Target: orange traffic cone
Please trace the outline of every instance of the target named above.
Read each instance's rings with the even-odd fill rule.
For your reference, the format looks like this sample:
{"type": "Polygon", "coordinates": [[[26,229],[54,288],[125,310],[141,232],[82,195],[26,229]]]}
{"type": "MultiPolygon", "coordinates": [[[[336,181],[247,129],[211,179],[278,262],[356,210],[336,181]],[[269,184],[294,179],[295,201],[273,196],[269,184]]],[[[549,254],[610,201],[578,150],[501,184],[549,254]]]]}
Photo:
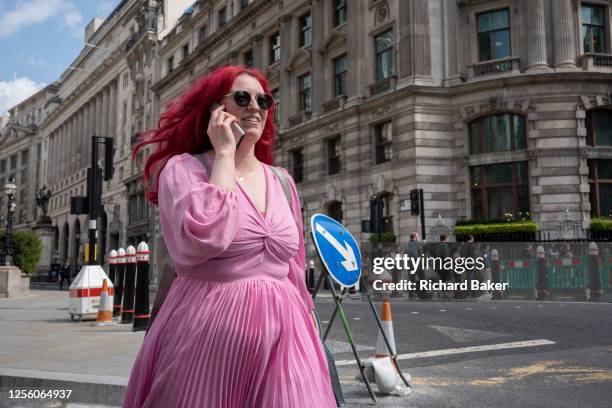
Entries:
{"type": "Polygon", "coordinates": [[[113,324],[112,319],[112,309],[110,303],[108,286],[106,278],[104,279],[100,295],[100,302],[96,321],[92,326],[107,326],[113,324]]]}
{"type": "Polygon", "coordinates": [[[385,342],[382,332],[379,329],[376,349],[376,357],[385,357],[396,354],[396,349],[395,344],[393,327],[391,315],[391,309],[390,304],[388,299],[383,299],[382,309],[381,314],[381,321],[384,332],[389,342],[391,348],[390,352],[385,342]]]}

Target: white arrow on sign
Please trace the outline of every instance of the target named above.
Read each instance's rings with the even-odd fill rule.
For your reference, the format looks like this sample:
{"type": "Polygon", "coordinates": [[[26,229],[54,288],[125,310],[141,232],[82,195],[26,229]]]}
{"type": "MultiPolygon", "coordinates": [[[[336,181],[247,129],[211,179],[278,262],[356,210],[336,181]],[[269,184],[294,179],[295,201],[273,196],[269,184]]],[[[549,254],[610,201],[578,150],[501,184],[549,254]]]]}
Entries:
{"type": "Polygon", "coordinates": [[[315,223],[315,229],[342,255],[345,260],[341,262],[344,267],[347,271],[353,271],[358,269],[356,260],[354,252],[351,246],[344,240],[344,246],[337,241],[334,236],[327,231],[323,226],[318,223],[315,223]]]}

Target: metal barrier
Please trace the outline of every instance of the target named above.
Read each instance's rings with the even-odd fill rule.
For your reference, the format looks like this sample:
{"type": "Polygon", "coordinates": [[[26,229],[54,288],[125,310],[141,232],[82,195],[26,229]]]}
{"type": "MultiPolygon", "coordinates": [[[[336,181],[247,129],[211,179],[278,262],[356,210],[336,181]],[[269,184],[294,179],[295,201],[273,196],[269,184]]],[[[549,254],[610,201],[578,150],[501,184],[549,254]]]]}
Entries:
{"type": "Polygon", "coordinates": [[[530,299],[534,297],[536,285],[536,258],[531,259],[503,260],[502,264],[504,268],[502,272],[502,281],[509,284],[508,288],[504,293],[504,297],[509,298],[513,298],[530,299]]]}

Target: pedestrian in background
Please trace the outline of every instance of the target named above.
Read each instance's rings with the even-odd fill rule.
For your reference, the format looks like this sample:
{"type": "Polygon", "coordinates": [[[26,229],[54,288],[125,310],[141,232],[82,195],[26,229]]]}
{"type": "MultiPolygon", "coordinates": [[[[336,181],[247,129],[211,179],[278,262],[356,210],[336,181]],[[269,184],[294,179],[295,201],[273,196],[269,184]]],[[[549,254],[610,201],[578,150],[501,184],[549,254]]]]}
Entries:
{"type": "Polygon", "coordinates": [[[259,70],[235,66],[224,66],[197,81],[162,114],[157,128],[147,133],[133,151],[133,158],[146,145],[153,144],[154,150],[145,163],[144,176],[150,187],[146,198],[159,206],[161,233],[175,265],[176,278],[167,280],[171,285],[146,336],[133,366],[123,407],[336,407],[324,349],[312,317],[314,305],[305,283],[305,254],[301,208],[295,182],[285,169],[272,169],[275,137],[274,104],[266,78],[259,70]],[[244,136],[232,129],[239,124],[244,136]],[[291,205],[284,194],[290,193],[291,205]]]}
{"type": "MultiPolygon", "coordinates": [[[[419,234],[416,232],[412,232],[410,235],[410,239],[407,245],[406,244],[405,252],[408,258],[423,258],[423,251],[422,247],[419,243],[419,234]]],[[[422,264],[416,271],[410,271],[410,281],[415,283],[417,286],[415,293],[422,300],[427,300],[431,299],[431,295],[428,291],[419,289],[418,285],[420,280],[425,280],[425,273],[422,264]]],[[[411,292],[408,296],[412,297],[415,295],[411,292]]]]}

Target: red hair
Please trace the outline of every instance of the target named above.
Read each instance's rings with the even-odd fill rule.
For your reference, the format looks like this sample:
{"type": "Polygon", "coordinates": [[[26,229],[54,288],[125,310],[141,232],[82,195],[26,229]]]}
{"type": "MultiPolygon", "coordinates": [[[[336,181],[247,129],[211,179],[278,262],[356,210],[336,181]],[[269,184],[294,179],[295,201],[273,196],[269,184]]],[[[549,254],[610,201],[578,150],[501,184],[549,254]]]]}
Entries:
{"type": "MultiPolygon", "coordinates": [[[[223,66],[197,81],[179,97],[168,104],[165,111],[161,115],[156,128],[142,133],[137,144],[132,151],[133,161],[140,149],[149,144],[155,144],[155,150],[147,159],[144,165],[144,176],[147,187],[146,199],[157,205],[158,199],[159,175],[171,157],[185,153],[195,154],[210,151],[213,147],[207,134],[208,123],[210,119],[209,109],[213,103],[219,101],[225,95],[229,93],[235,80],[239,75],[246,74],[253,76],[257,79],[266,93],[270,93],[269,86],[264,74],[257,69],[240,66],[223,66]]],[[[255,145],[254,152],[258,160],[269,165],[273,164],[273,156],[275,140],[274,112],[275,105],[269,110],[262,135],[255,145]]]]}

